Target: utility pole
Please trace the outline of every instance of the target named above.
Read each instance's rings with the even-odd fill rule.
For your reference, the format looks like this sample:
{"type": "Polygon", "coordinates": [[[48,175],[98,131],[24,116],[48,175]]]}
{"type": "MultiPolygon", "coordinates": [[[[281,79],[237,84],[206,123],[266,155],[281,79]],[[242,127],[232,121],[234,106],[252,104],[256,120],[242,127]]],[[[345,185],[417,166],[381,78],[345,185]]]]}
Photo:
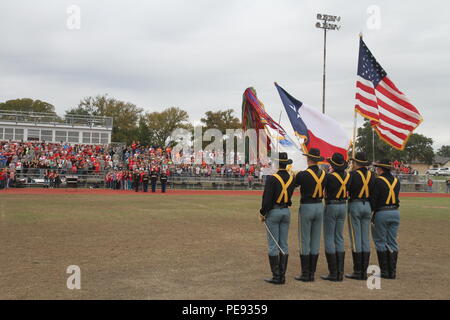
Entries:
{"type": "Polygon", "coordinates": [[[316,27],[318,28],[322,28],[324,31],[324,49],[323,72],[323,89],[322,106],[322,110],[324,114],[325,112],[325,92],[326,70],[326,40],[327,30],[340,30],[340,25],[328,23],[329,22],[340,22],[341,18],[341,17],[337,16],[333,16],[324,14],[317,14],[317,18],[318,22],[316,22],[316,27]]]}

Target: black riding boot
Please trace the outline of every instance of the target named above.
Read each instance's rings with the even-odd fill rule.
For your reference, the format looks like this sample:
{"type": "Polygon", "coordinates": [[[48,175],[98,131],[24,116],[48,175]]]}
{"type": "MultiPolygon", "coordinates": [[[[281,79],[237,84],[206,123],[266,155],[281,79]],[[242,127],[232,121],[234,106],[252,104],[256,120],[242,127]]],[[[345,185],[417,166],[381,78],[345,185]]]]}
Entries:
{"type": "Polygon", "coordinates": [[[370,261],[370,252],[362,252],[362,261],[361,280],[367,280],[367,271],[370,261]]]}
{"type": "Polygon", "coordinates": [[[329,274],[327,275],[323,275],[322,274],[321,279],[331,281],[337,281],[337,263],[336,254],[332,253],[333,254],[325,253],[328,266],[329,274]]]}
{"type": "Polygon", "coordinates": [[[269,261],[272,273],[272,278],[268,279],[264,279],[266,282],[274,284],[281,284],[281,276],[280,269],[279,256],[270,256],[269,254],[269,261]]]}
{"type": "Polygon", "coordinates": [[[285,282],[285,275],[287,268],[288,259],[289,255],[287,254],[284,255],[280,253],[279,256],[279,262],[280,274],[280,278],[281,284],[284,284],[285,282]]]}
{"type": "Polygon", "coordinates": [[[319,255],[318,254],[314,255],[311,254],[310,257],[310,281],[314,281],[314,277],[316,269],[318,259],[319,255]]]}
{"type": "Polygon", "coordinates": [[[377,254],[379,265],[381,272],[381,278],[387,279],[389,278],[388,259],[388,252],[386,251],[377,251],[377,254]]]}
{"type": "Polygon", "coordinates": [[[336,252],[337,264],[337,281],[343,281],[344,271],[345,252],[336,252]]]}
{"type": "Polygon", "coordinates": [[[351,274],[346,274],[345,276],[346,278],[358,280],[362,280],[362,263],[363,265],[362,253],[360,252],[353,252],[352,250],[353,266],[353,273],[351,274]]]}
{"type": "Polygon", "coordinates": [[[301,269],[301,275],[295,277],[295,281],[296,280],[304,282],[308,282],[311,281],[310,278],[310,255],[300,255],[301,269]]]}
{"type": "Polygon", "coordinates": [[[396,270],[398,255],[398,251],[389,252],[388,250],[388,265],[389,275],[389,279],[395,279],[396,277],[396,270]]]}

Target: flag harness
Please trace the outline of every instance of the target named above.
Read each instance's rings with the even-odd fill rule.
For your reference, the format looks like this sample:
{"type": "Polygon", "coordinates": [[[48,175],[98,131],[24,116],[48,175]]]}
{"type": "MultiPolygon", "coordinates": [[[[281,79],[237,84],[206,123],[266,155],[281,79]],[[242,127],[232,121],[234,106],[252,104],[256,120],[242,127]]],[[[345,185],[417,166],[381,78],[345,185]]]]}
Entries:
{"type": "Polygon", "coordinates": [[[293,176],[291,174],[286,184],[283,180],[278,174],[274,174],[273,176],[280,182],[282,189],[282,190],[276,202],[278,204],[280,204],[284,196],[284,202],[287,203],[289,199],[288,198],[288,188],[291,184],[293,180],[293,176]]]}
{"type": "Polygon", "coordinates": [[[316,187],[313,194],[312,198],[316,198],[318,193],[318,195],[319,197],[323,197],[323,192],[322,183],[325,177],[325,173],[323,170],[319,170],[323,172],[322,173],[321,177],[319,179],[318,176],[312,170],[308,168],[306,171],[310,173],[313,178],[316,182],[316,187]]]}
{"type": "Polygon", "coordinates": [[[347,183],[350,177],[350,176],[347,172],[345,179],[343,180],[340,175],[336,172],[333,172],[332,175],[336,177],[336,178],[341,184],[341,186],[336,196],[337,199],[341,198],[341,194],[343,198],[344,197],[345,197],[347,193],[346,186],[347,183]]]}
{"type": "Polygon", "coordinates": [[[389,194],[386,201],[386,205],[388,205],[390,201],[394,206],[395,202],[395,194],[394,189],[398,181],[397,177],[396,179],[395,177],[392,184],[389,183],[389,182],[385,177],[381,176],[379,176],[380,179],[384,181],[387,185],[389,189],[389,194]]]}

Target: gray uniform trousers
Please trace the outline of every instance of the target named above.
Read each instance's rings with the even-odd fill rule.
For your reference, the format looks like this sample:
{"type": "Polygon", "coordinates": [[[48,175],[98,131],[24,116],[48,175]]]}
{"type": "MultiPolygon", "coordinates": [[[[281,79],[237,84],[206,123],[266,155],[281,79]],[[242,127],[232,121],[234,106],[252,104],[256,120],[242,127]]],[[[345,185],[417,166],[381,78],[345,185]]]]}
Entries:
{"type": "Polygon", "coordinates": [[[349,202],[348,207],[348,223],[349,229],[350,239],[352,246],[352,251],[357,253],[362,252],[370,252],[370,243],[369,236],[370,230],[371,210],[370,203],[367,201],[363,202],[349,202]]]}
{"type": "Polygon", "coordinates": [[[375,245],[377,251],[398,251],[397,235],[400,221],[400,215],[399,210],[392,210],[380,211],[375,214],[375,220],[372,226],[372,234],[375,245]]]}
{"type": "MultiPolygon", "coordinates": [[[[270,231],[281,248],[285,254],[288,254],[288,235],[290,220],[290,212],[289,208],[281,208],[276,206],[266,214],[266,223],[270,231]]],[[[278,256],[279,250],[276,244],[268,232],[267,233],[269,256],[278,256]]]]}
{"type": "Polygon", "coordinates": [[[346,203],[341,204],[327,204],[325,208],[323,223],[325,250],[326,253],[333,254],[337,252],[343,252],[345,251],[343,234],[345,222],[346,212],[346,203]]]}
{"type": "Polygon", "coordinates": [[[316,203],[301,204],[299,210],[298,229],[299,227],[299,243],[300,251],[301,255],[307,255],[311,254],[314,255],[319,254],[320,244],[321,231],[324,211],[324,206],[322,202],[316,203]]]}

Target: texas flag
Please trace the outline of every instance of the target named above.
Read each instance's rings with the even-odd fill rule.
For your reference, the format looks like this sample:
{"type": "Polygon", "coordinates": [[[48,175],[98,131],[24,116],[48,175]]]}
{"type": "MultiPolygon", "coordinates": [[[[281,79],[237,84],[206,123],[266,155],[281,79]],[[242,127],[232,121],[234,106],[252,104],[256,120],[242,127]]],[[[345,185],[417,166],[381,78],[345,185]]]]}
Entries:
{"type": "Polygon", "coordinates": [[[336,152],[340,153],[347,159],[347,153],[351,140],[339,123],[314,108],[304,104],[293,97],[282,88],[276,82],[275,85],[278,91],[292,126],[296,135],[303,139],[303,145],[306,150],[310,150],[310,148],[318,148],[324,158],[331,158],[332,154],[336,152]]]}

